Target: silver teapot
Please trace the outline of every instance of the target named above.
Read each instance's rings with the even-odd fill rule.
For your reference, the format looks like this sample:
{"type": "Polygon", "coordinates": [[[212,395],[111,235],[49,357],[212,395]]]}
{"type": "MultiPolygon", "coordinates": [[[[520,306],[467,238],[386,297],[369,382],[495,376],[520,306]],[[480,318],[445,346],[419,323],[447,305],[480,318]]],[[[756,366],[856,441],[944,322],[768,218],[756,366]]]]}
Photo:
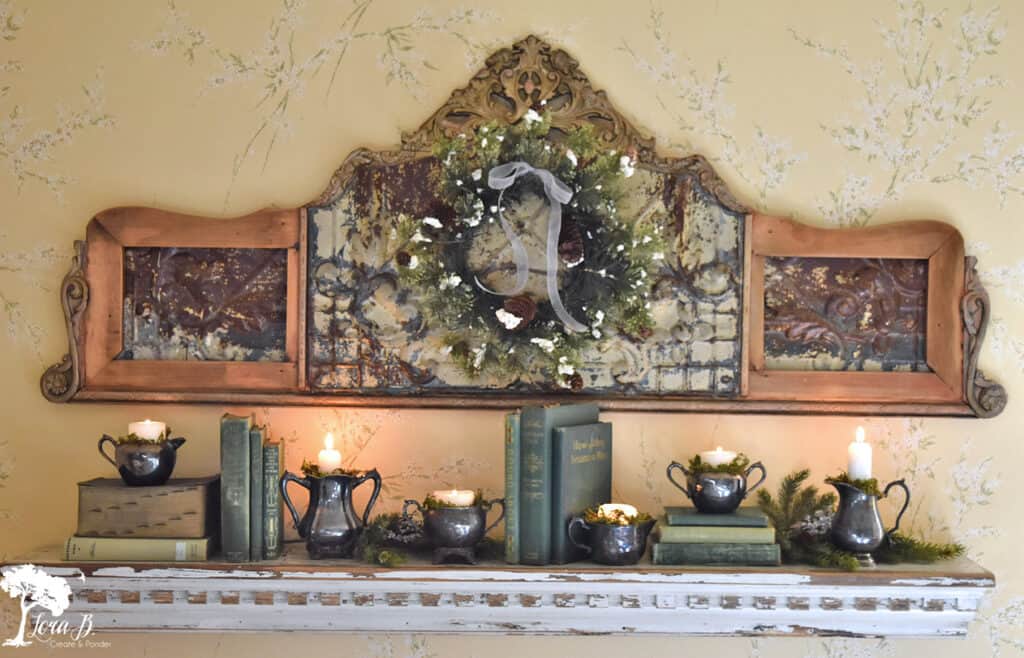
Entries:
{"type": "Polygon", "coordinates": [[[187,440],[183,438],[170,438],[157,441],[133,441],[119,442],[105,433],[98,443],[98,449],[101,455],[117,469],[123,481],[130,486],[153,486],[165,484],[172,474],[176,462],[176,452],[187,440]],[[104,444],[108,442],[114,446],[114,456],[112,457],[104,451],[104,444]]]}

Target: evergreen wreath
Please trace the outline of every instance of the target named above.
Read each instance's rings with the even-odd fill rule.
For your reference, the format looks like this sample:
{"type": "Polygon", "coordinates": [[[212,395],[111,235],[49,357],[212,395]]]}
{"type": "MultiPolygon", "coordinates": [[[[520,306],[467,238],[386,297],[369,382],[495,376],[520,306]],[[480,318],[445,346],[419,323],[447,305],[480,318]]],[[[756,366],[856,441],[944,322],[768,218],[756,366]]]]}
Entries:
{"type": "Polygon", "coordinates": [[[439,217],[400,217],[398,239],[405,246],[396,256],[401,282],[417,290],[426,319],[444,328],[444,351],[472,379],[488,372],[520,375],[540,369],[544,378],[563,388],[582,389],[581,349],[613,332],[640,339],[649,336],[653,326],[648,300],[654,268],[663,257],[663,244],[650,225],[620,217],[617,205],[623,193],[623,180],[633,174],[635,162],[629,155],[605,149],[590,126],[566,132],[552,131],[549,118],[531,110],[516,125],[487,124],[468,134],[440,139],[433,150],[441,165],[436,191],[447,210],[439,217]],[[483,287],[469,263],[473,241],[500,221],[504,210],[530,192],[544,199],[542,180],[532,173],[519,178],[502,194],[488,186],[488,174],[495,166],[522,161],[537,169],[547,170],[571,190],[573,198],[562,206],[562,225],[558,236],[559,292],[567,312],[586,329],[574,331],[564,325],[550,299],[537,299],[525,293],[507,297],[483,287]]]}

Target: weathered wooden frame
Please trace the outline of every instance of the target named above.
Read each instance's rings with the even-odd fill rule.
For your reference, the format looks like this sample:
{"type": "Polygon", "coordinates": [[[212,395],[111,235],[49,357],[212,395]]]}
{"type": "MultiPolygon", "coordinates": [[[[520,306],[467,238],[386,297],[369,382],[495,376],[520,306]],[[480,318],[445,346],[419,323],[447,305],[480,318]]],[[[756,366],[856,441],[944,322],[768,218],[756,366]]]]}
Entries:
{"type": "Polygon", "coordinates": [[[562,131],[583,125],[595,126],[608,148],[634,154],[640,166],[662,172],[687,173],[726,208],[747,215],[743,238],[744,270],[740,396],[733,398],[619,396],[595,399],[603,408],[619,410],[918,415],[995,416],[1006,406],[1006,389],[983,376],[977,364],[989,317],[989,300],[956,228],[933,220],[855,229],[820,229],[754,213],[735,198],[705,158],[697,154],[681,158],[659,155],[653,140],[637,131],[600,90],[595,90],[571,56],[531,36],[488,57],[485,66],[416,130],[403,136],[400,150],[355,150],[343,161],[320,196],[304,208],[263,212],[231,220],[210,219],[144,208],[122,208],[103,212],[90,223],[85,242],[76,243],[76,257],[60,288],[69,338],[68,355],[45,372],[40,383],[44,396],[52,401],[87,400],[177,402],[220,402],[261,405],[511,408],[525,404],[579,400],[576,394],[526,395],[522,394],[409,396],[325,394],[311,392],[306,381],[307,209],[334,200],[361,166],[404,163],[429,156],[436,139],[493,121],[516,122],[540,99],[546,100],[553,127],[562,131]],[[289,248],[288,363],[114,362],[113,357],[121,348],[121,308],[110,303],[120,299],[120,250],[125,246],[269,246],[289,248]],[[933,372],[784,372],[763,368],[763,290],[764,258],[776,255],[929,259],[927,361],[933,372]]]}
{"type": "Polygon", "coordinates": [[[301,224],[297,210],[268,210],[237,218],[219,220],[144,208],[118,208],[100,213],[88,224],[83,257],[87,266],[84,276],[92,300],[84,310],[80,347],[82,388],[89,391],[222,391],[226,390],[291,391],[300,387],[303,372],[301,346],[303,318],[301,312],[301,224]],[[287,295],[286,362],[149,361],[116,360],[123,346],[124,249],[130,247],[253,248],[282,248],[287,250],[287,295]]]}
{"type": "Polygon", "coordinates": [[[784,218],[755,214],[751,218],[749,284],[749,365],[748,390],[750,399],[786,401],[799,400],[833,402],[886,402],[894,399],[927,404],[960,404],[964,396],[964,367],[960,302],[965,288],[965,260],[963,239],[953,226],[933,221],[917,221],[851,229],[828,229],[805,226],[784,218]],[[815,257],[908,258],[928,260],[928,278],[926,348],[927,363],[933,372],[808,371],[774,370],[766,368],[764,354],[764,278],[766,257],[815,257]]]}

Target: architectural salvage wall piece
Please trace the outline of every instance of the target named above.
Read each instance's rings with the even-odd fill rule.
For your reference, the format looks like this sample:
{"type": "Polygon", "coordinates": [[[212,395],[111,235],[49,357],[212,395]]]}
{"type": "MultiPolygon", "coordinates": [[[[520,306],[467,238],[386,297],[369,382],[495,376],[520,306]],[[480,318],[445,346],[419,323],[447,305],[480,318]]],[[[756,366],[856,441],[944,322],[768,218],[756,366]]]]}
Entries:
{"type": "Polygon", "coordinates": [[[750,288],[751,319],[750,396],[762,399],[788,399],[815,396],[820,399],[878,401],[893,397],[921,402],[956,403],[964,399],[963,319],[960,306],[966,283],[963,239],[953,227],[937,222],[918,221],[846,230],[812,228],[784,219],[756,215],[752,222],[750,288]],[[923,361],[913,353],[907,355],[907,344],[924,340],[923,361]],[[780,355],[789,356],[784,367],[779,367],[780,355]],[[826,358],[806,358],[809,353],[824,354],[826,358]],[[855,259],[870,259],[857,267],[855,259]],[[924,314],[916,309],[924,300],[924,314]],[[802,272],[811,269],[809,280],[802,272]]]}
{"type": "Polygon", "coordinates": [[[525,403],[588,398],[617,409],[995,415],[1006,405],[1006,391],[977,372],[977,359],[988,318],[988,299],[964,257],[962,238],[953,227],[937,222],[914,222],[851,230],[825,230],[753,213],[736,200],[702,156],[664,157],[590,83],[572,57],[532,36],[488,57],[485,67],[393,151],[357,150],[348,156],[317,200],[298,210],[272,211],[234,220],[212,220],[145,209],[118,209],[97,216],[62,291],[71,345],[68,357],[43,375],[43,393],[51,400],[116,399],[326,405],[514,407],[525,403]],[[604,321],[603,304],[628,298],[626,286],[635,286],[644,322],[604,321]],[[488,178],[515,159],[552,172],[550,180],[525,173],[501,193],[488,178]],[[657,264],[638,265],[645,236],[659,241],[657,264]],[[629,280],[612,284],[596,277],[628,272],[629,280]],[[555,180],[566,186],[566,201],[555,201],[555,180]],[[253,229],[230,235],[229,225],[253,229]],[[635,235],[612,245],[610,236],[635,235]]]}
{"type": "Polygon", "coordinates": [[[141,208],[123,208],[101,212],[89,225],[75,267],[63,286],[64,305],[72,335],[69,356],[59,365],[48,370],[42,379],[43,394],[54,400],[66,399],[76,389],[111,392],[260,390],[293,392],[301,387],[300,346],[300,224],[297,210],[267,211],[235,219],[217,220],[141,208]]]}

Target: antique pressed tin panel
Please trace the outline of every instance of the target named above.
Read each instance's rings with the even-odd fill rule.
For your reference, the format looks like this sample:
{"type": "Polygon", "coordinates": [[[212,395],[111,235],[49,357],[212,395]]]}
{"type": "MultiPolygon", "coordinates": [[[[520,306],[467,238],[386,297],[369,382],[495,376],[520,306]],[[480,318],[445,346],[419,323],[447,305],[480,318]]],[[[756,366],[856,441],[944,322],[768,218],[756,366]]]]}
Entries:
{"type": "Polygon", "coordinates": [[[287,287],[287,251],[283,249],[219,249],[160,247],[129,247],[124,250],[124,312],[123,351],[117,358],[134,360],[273,361],[284,361],[286,357],[287,287]]]}
{"type": "Polygon", "coordinates": [[[926,322],[928,262],[920,259],[772,257],[765,259],[765,364],[772,369],[807,370],[929,370],[926,358],[926,322]]]}
{"type": "MultiPolygon", "coordinates": [[[[432,156],[399,164],[369,163],[358,166],[339,193],[330,203],[309,207],[308,319],[310,387],[324,392],[410,394],[424,392],[508,391],[541,392],[556,388],[544,375],[470,378],[444,355],[440,329],[432,326],[416,305],[416,292],[400,285],[395,257],[404,246],[395,240],[398,216],[442,216],[446,211],[431,192],[438,165],[432,156]]],[[[583,392],[597,394],[675,395],[691,393],[730,396],[738,393],[742,348],[743,214],[720,203],[692,174],[640,167],[629,181],[628,208],[621,208],[623,216],[657,224],[670,250],[652,281],[651,311],[656,324],[651,335],[642,341],[611,330],[584,353],[583,392]]],[[[485,243],[479,246],[481,267],[503,256],[501,247],[485,243]]],[[[505,214],[529,213],[536,218],[540,199],[531,198],[505,214]]],[[[530,292],[542,297],[544,288],[531,281],[530,292]]],[[[537,220],[543,233],[546,211],[537,220]]]]}

